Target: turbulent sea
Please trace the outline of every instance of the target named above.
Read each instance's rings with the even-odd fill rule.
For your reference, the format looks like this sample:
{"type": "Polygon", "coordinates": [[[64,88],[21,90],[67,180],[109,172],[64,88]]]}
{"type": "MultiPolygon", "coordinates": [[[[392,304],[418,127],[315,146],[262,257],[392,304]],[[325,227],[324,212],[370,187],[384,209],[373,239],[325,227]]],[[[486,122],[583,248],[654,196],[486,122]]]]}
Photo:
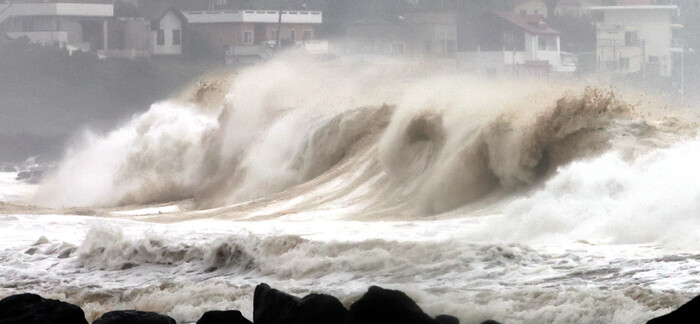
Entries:
{"type": "Polygon", "coordinates": [[[296,295],[318,292],[335,295],[348,306],[372,285],[403,290],[431,315],[454,314],[464,323],[476,323],[491,318],[507,323],[640,323],[671,310],[700,293],[700,144],[697,114],[668,106],[641,92],[553,82],[502,81],[427,71],[399,62],[370,63],[345,60],[317,63],[290,56],[239,71],[235,76],[204,81],[179,96],[156,104],[109,133],[84,132],[66,149],[64,157],[45,172],[38,184],[16,179],[19,172],[33,165],[5,166],[0,174],[0,297],[30,291],[80,305],[90,320],[109,310],[136,309],[166,313],[182,323],[194,322],[208,309],[238,309],[251,318],[253,288],[261,281],[296,295]]]}

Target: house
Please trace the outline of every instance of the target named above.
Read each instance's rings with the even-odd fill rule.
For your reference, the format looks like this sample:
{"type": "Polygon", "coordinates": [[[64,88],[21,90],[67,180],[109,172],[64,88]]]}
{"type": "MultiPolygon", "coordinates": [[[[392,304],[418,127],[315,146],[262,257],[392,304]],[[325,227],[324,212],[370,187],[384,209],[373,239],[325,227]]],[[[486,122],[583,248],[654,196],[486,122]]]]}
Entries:
{"type": "Polygon", "coordinates": [[[483,16],[481,22],[482,27],[477,52],[461,52],[458,58],[461,65],[490,73],[507,72],[530,74],[547,75],[550,71],[559,72],[569,72],[573,70],[570,64],[563,64],[560,46],[560,33],[548,26],[541,15],[524,15],[513,12],[506,12],[494,11],[483,16]]]}
{"type": "Polygon", "coordinates": [[[456,14],[450,11],[442,10],[422,10],[389,17],[374,17],[355,22],[347,28],[347,40],[353,52],[357,53],[402,56],[430,56],[445,57],[454,56],[457,46],[457,33],[456,14]]]}
{"type": "MultiPolygon", "coordinates": [[[[600,6],[618,6],[641,5],[649,5],[666,4],[672,1],[669,0],[557,0],[555,5],[554,14],[560,16],[569,16],[579,18],[586,18],[590,17],[590,8],[600,6]]],[[[673,1],[677,2],[680,0],[675,0],[673,1]]]]}
{"type": "Polygon", "coordinates": [[[548,15],[548,10],[547,6],[543,0],[521,0],[516,2],[513,6],[513,11],[522,15],[541,15],[546,19],[548,15]]]}
{"type": "Polygon", "coordinates": [[[680,34],[683,25],[673,23],[679,12],[678,7],[674,5],[633,5],[629,6],[598,6],[590,8],[596,23],[597,46],[596,50],[597,62],[597,71],[602,72],[633,73],[641,72],[654,74],[666,77],[670,76],[674,67],[674,61],[680,60],[683,50],[680,34]]]}
{"type": "Polygon", "coordinates": [[[184,11],[190,29],[200,37],[204,37],[212,47],[219,49],[228,56],[233,56],[248,63],[269,57],[273,48],[277,46],[287,47],[300,45],[316,39],[317,28],[323,21],[323,15],[322,11],[292,10],[227,10],[200,11],[184,11]]]}
{"type": "Polygon", "coordinates": [[[144,17],[149,20],[150,24],[149,42],[152,55],[181,55],[183,52],[183,32],[187,23],[187,19],[184,14],[172,6],[161,8],[156,7],[144,13],[144,17]]]}
{"type": "Polygon", "coordinates": [[[55,2],[17,2],[0,4],[0,31],[12,38],[27,37],[31,42],[49,44],[57,44],[74,49],[80,49],[84,51],[95,51],[105,48],[107,35],[106,25],[108,20],[114,15],[114,8],[112,4],[93,3],[68,3],[53,1],[55,2]]]}
{"type": "Polygon", "coordinates": [[[560,0],[556,2],[556,6],[553,13],[557,16],[562,16],[578,18],[586,18],[590,16],[590,7],[595,6],[600,6],[605,4],[604,0],[560,0]]]}
{"type": "Polygon", "coordinates": [[[178,9],[166,2],[160,2],[134,9],[131,15],[116,17],[108,22],[108,36],[107,48],[97,52],[102,57],[119,57],[128,58],[156,56],[178,56],[183,54],[184,32],[187,25],[187,21],[184,15],[178,9]]]}

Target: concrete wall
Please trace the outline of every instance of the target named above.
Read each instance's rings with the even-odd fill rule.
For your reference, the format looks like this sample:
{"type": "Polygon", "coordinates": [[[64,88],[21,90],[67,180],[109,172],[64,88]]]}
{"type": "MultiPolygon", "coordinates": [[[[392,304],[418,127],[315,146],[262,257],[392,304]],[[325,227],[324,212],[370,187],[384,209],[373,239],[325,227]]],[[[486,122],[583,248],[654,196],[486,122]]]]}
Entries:
{"type": "MultiPolygon", "coordinates": [[[[237,46],[248,45],[257,45],[268,42],[276,42],[275,32],[278,28],[278,24],[272,23],[207,23],[205,24],[192,24],[188,26],[201,35],[207,38],[215,48],[222,48],[229,45],[237,46]],[[252,44],[244,44],[244,33],[249,30],[253,36],[252,44]]],[[[291,32],[294,31],[295,37],[295,43],[300,43],[303,41],[304,31],[309,31],[311,35],[311,40],[315,39],[315,31],[316,25],[312,24],[282,24],[282,31],[280,39],[283,41],[291,41],[291,32]]]]}
{"type": "MultiPolygon", "coordinates": [[[[52,35],[59,35],[55,33],[46,33],[49,32],[62,32],[58,42],[62,45],[68,45],[79,48],[85,51],[100,49],[102,44],[94,44],[97,46],[91,46],[90,41],[85,35],[83,23],[92,23],[99,28],[94,31],[98,34],[101,33],[102,20],[98,18],[68,17],[64,16],[38,16],[34,17],[28,16],[22,17],[10,17],[3,26],[6,31],[15,35],[22,33],[33,41],[41,43],[46,43],[46,39],[52,35]]],[[[97,39],[95,43],[101,43],[101,39],[97,39]]]]}
{"type": "Polygon", "coordinates": [[[250,23],[208,23],[206,24],[190,24],[189,28],[206,38],[214,48],[223,50],[225,46],[243,45],[243,31],[248,30],[253,31],[254,35],[255,28],[254,24],[250,23]]]}

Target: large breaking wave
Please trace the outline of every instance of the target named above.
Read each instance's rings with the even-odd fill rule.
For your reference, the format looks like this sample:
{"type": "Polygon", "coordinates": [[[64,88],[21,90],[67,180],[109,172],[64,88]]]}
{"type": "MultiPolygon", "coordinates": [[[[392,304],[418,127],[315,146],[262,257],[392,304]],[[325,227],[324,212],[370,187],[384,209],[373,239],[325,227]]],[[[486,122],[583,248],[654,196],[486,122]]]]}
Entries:
{"type": "Polygon", "coordinates": [[[321,63],[288,57],[242,71],[229,81],[198,88],[194,95],[154,104],[151,109],[111,132],[103,135],[88,133],[66,153],[59,167],[43,181],[34,202],[53,207],[95,206],[102,207],[155,203],[191,199],[196,208],[228,206],[249,201],[264,202],[297,198],[301,209],[328,204],[355,206],[363,217],[435,214],[537,185],[561,166],[575,160],[600,154],[615,146],[633,152],[668,144],[663,136],[682,134],[682,127],[661,127],[636,111],[634,106],[618,99],[615,92],[589,87],[566,87],[535,82],[524,85],[452,75],[419,75],[403,71],[404,65],[342,62],[321,63]],[[203,100],[202,91],[215,93],[203,100]]]}

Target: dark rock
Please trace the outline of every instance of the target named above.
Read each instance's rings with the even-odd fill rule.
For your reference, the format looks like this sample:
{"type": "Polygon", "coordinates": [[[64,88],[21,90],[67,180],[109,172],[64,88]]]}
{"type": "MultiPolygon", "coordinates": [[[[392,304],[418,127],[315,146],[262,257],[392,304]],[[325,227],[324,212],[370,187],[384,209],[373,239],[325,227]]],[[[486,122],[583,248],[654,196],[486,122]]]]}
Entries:
{"type": "Polygon", "coordinates": [[[132,310],[124,310],[120,311],[114,311],[106,313],[92,323],[93,324],[176,324],[175,320],[170,317],[156,313],[132,310]]]}
{"type": "Polygon", "coordinates": [[[351,305],[348,316],[348,324],[436,324],[437,322],[424,313],[416,303],[404,293],[399,291],[385,289],[374,286],[369,288],[368,292],[360,299],[351,305]]]}
{"type": "Polygon", "coordinates": [[[266,284],[261,284],[256,287],[254,298],[254,324],[344,324],[346,316],[348,311],[337,298],[328,295],[316,294],[311,294],[301,299],[297,297],[287,294],[271,288],[266,284]]]}
{"type": "Polygon", "coordinates": [[[241,311],[210,311],[205,313],[204,313],[202,317],[195,324],[253,324],[249,320],[242,316],[241,311]]]}
{"type": "Polygon", "coordinates": [[[649,320],[646,324],[683,324],[700,323],[700,296],[698,296],[693,299],[687,303],[681,306],[676,310],[672,312],[662,316],[649,320]]]}
{"type": "Polygon", "coordinates": [[[268,284],[259,284],[256,288],[254,294],[254,299],[253,304],[254,308],[253,321],[256,324],[279,324],[284,322],[294,307],[299,303],[300,299],[296,297],[271,288],[268,284]]]}
{"type": "Polygon", "coordinates": [[[460,324],[459,319],[456,318],[456,317],[448,315],[440,315],[436,317],[435,320],[438,324],[460,324]]]}
{"type": "Polygon", "coordinates": [[[288,324],[344,324],[348,311],[337,298],[328,295],[316,294],[311,294],[301,299],[291,311],[287,318],[283,323],[288,324]]]}
{"type": "Polygon", "coordinates": [[[83,310],[77,306],[56,300],[46,299],[34,294],[22,294],[10,296],[0,301],[0,324],[87,324],[83,310]]]}
{"type": "Polygon", "coordinates": [[[482,324],[500,324],[502,323],[492,320],[487,320],[481,323],[482,324]]]}

